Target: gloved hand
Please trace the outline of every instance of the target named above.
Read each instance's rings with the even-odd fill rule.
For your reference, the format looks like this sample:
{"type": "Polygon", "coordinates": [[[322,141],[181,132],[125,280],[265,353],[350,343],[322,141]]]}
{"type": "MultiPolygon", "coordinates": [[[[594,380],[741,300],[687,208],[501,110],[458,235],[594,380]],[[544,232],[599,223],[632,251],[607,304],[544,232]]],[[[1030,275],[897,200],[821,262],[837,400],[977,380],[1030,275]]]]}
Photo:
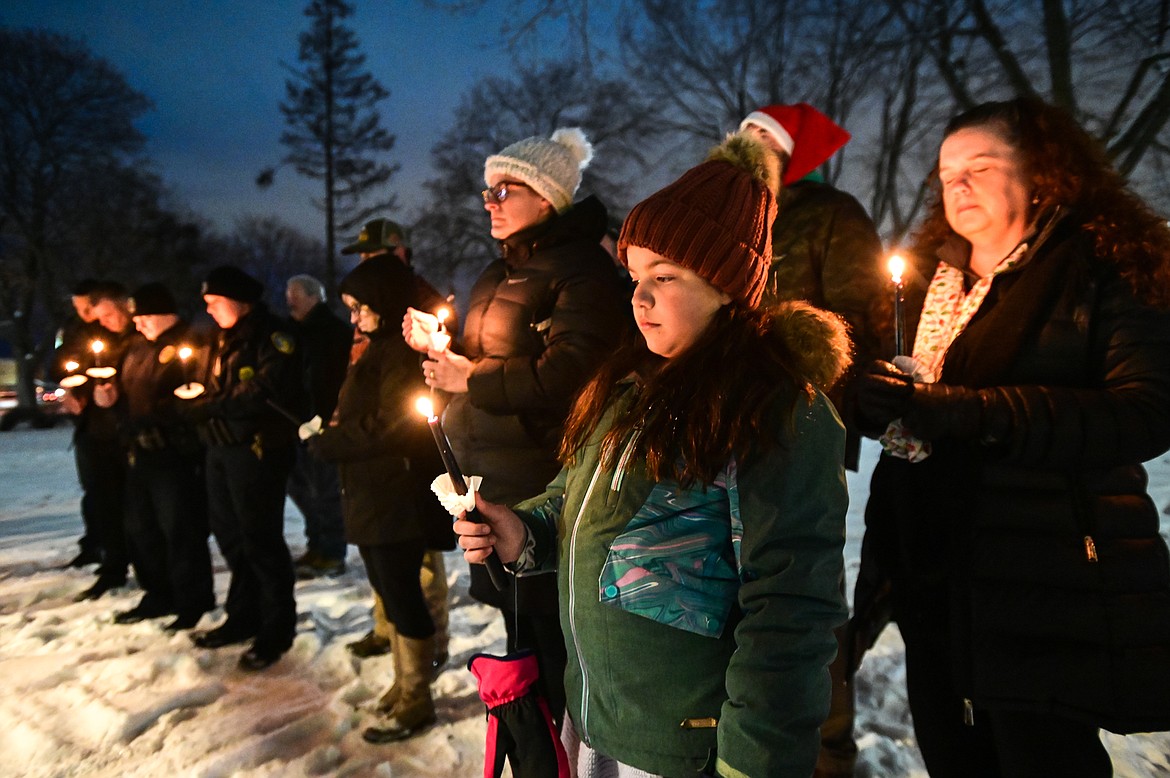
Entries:
{"type": "Polygon", "coordinates": [[[1010,410],[1002,400],[1000,394],[993,389],[980,390],[939,383],[915,384],[909,408],[903,417],[906,427],[916,436],[924,440],[935,440],[946,437],[961,439],[977,438],[988,444],[1002,441],[1006,436],[1011,423],[1010,410]]]}
{"type": "Polygon", "coordinates": [[[857,429],[869,437],[876,437],[883,433],[890,422],[903,416],[910,409],[910,401],[916,389],[911,376],[890,363],[882,360],[875,360],[863,368],[856,378],[854,401],[856,408],[854,417],[857,429]]]}
{"type": "Polygon", "coordinates": [[[308,421],[300,425],[298,429],[298,435],[301,441],[307,441],[311,438],[316,436],[322,434],[323,423],[321,418],[318,414],[308,421]]]}
{"type": "Polygon", "coordinates": [[[199,424],[205,422],[214,415],[215,404],[204,395],[200,395],[194,399],[184,401],[175,405],[175,411],[182,420],[189,424],[199,424]]]}

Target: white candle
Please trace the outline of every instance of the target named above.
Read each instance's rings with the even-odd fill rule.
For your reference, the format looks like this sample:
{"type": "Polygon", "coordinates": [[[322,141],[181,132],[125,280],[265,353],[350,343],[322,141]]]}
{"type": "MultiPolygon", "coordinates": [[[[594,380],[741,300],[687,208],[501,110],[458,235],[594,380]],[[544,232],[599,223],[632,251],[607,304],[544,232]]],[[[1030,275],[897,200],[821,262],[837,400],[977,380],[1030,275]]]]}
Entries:
{"type": "Polygon", "coordinates": [[[906,266],[905,260],[899,254],[894,254],[889,259],[887,265],[894,288],[894,351],[896,356],[905,354],[904,298],[903,274],[906,266]]]}

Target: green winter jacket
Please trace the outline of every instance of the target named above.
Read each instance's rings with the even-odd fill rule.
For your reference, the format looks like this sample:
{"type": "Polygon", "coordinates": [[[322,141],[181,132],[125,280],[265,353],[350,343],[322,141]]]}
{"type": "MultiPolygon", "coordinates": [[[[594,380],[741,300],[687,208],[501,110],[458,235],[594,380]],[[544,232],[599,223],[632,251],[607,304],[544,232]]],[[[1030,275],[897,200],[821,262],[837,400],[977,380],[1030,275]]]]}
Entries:
{"type": "MultiPolygon", "coordinates": [[[[617,397],[587,445],[541,496],[515,506],[535,542],[530,558],[536,563],[557,565],[563,626],[569,657],[566,678],[569,713],[584,743],[616,760],[670,778],[697,775],[718,751],[718,775],[767,778],[806,777],[813,771],[819,746],[819,727],[830,705],[828,666],[836,650],[833,628],[844,621],[847,613],[841,594],[842,552],[847,495],[842,465],[843,427],[833,407],[821,392],[798,398],[791,419],[776,419],[778,445],[738,468],[739,513],[743,522],[738,591],[728,625],[717,638],[677,629],[599,601],[599,577],[611,545],[641,507],[655,485],[638,459],[612,468],[599,468],[599,444],[616,415],[630,412],[637,391],[624,391],[617,397]]],[[[803,356],[839,362],[836,376],[848,358],[809,341],[803,329],[803,356]]]]}

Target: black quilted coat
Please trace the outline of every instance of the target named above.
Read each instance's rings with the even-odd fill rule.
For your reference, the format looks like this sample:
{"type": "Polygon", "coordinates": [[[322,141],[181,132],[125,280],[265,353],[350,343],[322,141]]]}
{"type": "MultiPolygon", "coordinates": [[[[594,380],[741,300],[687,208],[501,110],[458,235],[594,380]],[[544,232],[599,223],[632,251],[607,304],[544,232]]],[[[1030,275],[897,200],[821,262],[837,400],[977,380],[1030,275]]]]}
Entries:
{"type": "Polygon", "coordinates": [[[998,276],[975,318],[949,349],[941,381],[984,390],[1010,407],[1011,432],[1000,440],[936,440],[932,456],[917,465],[883,455],[875,470],[866,514],[868,547],[893,584],[894,619],[945,632],[950,641],[956,691],[979,706],[1022,708],[1072,717],[1118,732],[1170,728],[1170,564],[1142,464],[1170,448],[1170,315],[1139,305],[1113,264],[1096,259],[1093,243],[1071,217],[1033,245],[1021,265],[998,276]]]}

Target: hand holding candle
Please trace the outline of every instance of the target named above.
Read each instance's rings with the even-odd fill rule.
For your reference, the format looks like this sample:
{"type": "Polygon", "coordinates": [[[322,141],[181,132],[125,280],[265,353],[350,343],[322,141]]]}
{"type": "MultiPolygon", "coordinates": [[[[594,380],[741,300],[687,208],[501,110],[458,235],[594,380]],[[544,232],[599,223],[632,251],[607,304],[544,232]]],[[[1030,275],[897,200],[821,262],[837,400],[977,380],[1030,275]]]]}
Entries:
{"type": "Polygon", "coordinates": [[[894,254],[889,259],[887,264],[894,290],[894,356],[906,355],[904,313],[904,293],[903,274],[905,270],[905,260],[899,254],[894,254]]]}
{"type": "Polygon", "coordinates": [[[179,359],[181,360],[184,383],[180,386],[175,388],[174,394],[181,399],[192,399],[202,394],[205,388],[202,384],[191,381],[191,365],[190,361],[193,354],[193,349],[189,346],[184,345],[179,348],[178,353],[179,359]]]}
{"type": "Polygon", "coordinates": [[[89,368],[85,371],[88,376],[99,379],[107,379],[112,377],[118,371],[113,367],[102,366],[101,361],[101,356],[105,349],[105,345],[103,341],[99,340],[94,340],[91,344],[90,348],[94,355],[94,366],[89,368]]]}
{"type": "MultiPolygon", "coordinates": [[[[421,397],[417,400],[416,407],[421,414],[425,416],[455,493],[462,496],[467,494],[467,483],[456,460],[448,439],[428,397],[421,397]]],[[[508,579],[501,562],[495,553],[483,560],[494,586],[501,591],[508,587],[508,579]]]]}
{"type": "Polygon", "coordinates": [[[70,389],[78,387],[86,383],[88,379],[86,375],[76,373],[81,364],[73,360],[70,360],[65,363],[64,367],[69,374],[63,377],[59,383],[63,388],[70,389]]]}

